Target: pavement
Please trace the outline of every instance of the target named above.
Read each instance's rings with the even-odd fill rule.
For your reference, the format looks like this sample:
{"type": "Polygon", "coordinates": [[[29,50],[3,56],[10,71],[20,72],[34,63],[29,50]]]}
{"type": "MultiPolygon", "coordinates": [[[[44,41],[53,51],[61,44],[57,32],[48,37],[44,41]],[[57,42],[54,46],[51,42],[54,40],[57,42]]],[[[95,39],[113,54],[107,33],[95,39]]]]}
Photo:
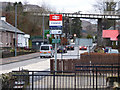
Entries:
{"type": "Polygon", "coordinates": [[[40,59],[39,55],[39,51],[38,53],[35,53],[24,55],[13,57],[8,58],[0,59],[0,74],[5,73],[11,72],[14,71],[18,71],[23,69],[31,71],[37,71],[35,70],[44,71],[49,71],[50,69],[50,59],[48,58],[49,59],[45,58],[47,59],[42,58],[44,59],[40,59]],[[19,63],[14,63],[14,62],[18,62],[19,63]],[[32,62],[34,63],[31,63],[32,62]]]}
{"type": "Polygon", "coordinates": [[[34,58],[39,57],[39,52],[36,52],[38,53],[34,53],[25,55],[16,56],[16,57],[2,58],[0,60],[0,65],[8,64],[11,63],[18,62],[30,59],[34,58]]]}

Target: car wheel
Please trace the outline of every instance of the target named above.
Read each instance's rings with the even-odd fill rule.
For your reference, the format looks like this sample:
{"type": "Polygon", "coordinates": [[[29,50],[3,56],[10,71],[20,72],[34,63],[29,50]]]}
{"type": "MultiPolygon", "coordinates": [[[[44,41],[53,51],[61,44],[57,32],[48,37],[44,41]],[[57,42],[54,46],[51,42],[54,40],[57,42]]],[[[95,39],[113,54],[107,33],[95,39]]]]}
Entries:
{"type": "Polygon", "coordinates": [[[54,53],[53,56],[51,57],[54,57],[54,53]]]}

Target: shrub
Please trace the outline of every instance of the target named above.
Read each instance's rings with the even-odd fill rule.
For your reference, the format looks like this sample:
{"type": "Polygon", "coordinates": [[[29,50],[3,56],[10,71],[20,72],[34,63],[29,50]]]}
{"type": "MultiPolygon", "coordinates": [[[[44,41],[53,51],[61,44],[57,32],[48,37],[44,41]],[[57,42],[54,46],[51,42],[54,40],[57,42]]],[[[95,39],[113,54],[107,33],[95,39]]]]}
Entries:
{"type": "Polygon", "coordinates": [[[21,71],[23,72],[14,72],[7,73],[0,75],[0,79],[2,80],[2,90],[6,90],[7,89],[8,90],[9,88],[13,88],[15,84],[15,81],[18,81],[20,79],[20,80],[24,80],[25,81],[25,85],[28,85],[29,83],[29,76],[23,77],[25,78],[19,78],[19,76],[12,76],[15,75],[26,75],[30,74],[27,72],[28,70],[23,70],[21,71]],[[23,71],[27,71],[26,72],[24,72],[23,71]]]}

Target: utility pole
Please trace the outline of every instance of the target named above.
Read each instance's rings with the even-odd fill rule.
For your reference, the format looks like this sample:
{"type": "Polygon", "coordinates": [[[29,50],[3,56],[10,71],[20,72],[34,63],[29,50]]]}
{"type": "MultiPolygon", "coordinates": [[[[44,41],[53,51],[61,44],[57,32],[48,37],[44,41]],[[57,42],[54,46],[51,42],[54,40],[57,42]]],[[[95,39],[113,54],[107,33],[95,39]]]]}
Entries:
{"type": "Polygon", "coordinates": [[[43,45],[44,43],[44,13],[43,15],[43,45]]]}
{"type": "Polygon", "coordinates": [[[17,3],[15,6],[15,28],[16,26],[15,31],[15,56],[17,56],[17,29],[16,31],[17,27],[17,3]]]}

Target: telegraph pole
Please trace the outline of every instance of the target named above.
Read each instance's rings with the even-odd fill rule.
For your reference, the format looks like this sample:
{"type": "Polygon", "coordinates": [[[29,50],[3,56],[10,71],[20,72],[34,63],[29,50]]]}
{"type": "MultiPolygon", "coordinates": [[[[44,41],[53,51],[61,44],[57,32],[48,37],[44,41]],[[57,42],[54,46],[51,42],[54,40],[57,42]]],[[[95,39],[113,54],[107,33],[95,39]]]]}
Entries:
{"type": "Polygon", "coordinates": [[[43,45],[44,43],[44,13],[43,15],[43,45]]]}
{"type": "Polygon", "coordinates": [[[15,28],[16,26],[15,31],[15,56],[17,56],[17,30],[16,32],[17,26],[17,3],[15,6],[15,28]]]}

